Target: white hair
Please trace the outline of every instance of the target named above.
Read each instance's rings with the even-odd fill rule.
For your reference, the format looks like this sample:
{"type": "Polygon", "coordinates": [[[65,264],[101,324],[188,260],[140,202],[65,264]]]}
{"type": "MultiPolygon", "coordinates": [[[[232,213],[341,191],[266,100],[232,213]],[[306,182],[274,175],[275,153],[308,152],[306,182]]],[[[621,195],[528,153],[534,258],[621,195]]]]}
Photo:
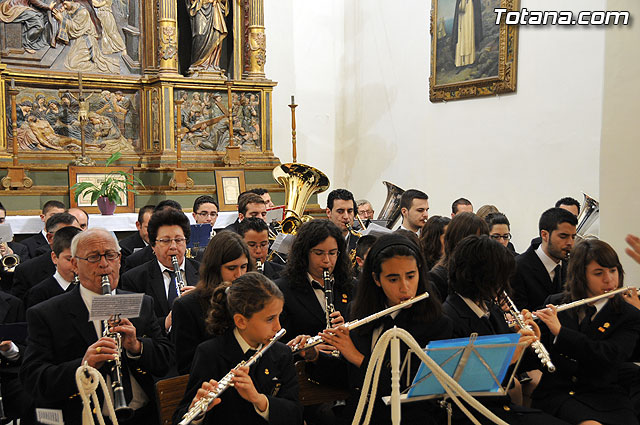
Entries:
{"type": "Polygon", "coordinates": [[[120,248],[117,237],[114,232],[104,228],[96,227],[95,228],[91,228],[77,234],[72,240],[70,249],[72,257],[75,257],[77,252],[78,247],[84,240],[93,236],[100,235],[106,235],[111,238],[112,238],[117,248],[117,251],[120,252],[120,248]]]}

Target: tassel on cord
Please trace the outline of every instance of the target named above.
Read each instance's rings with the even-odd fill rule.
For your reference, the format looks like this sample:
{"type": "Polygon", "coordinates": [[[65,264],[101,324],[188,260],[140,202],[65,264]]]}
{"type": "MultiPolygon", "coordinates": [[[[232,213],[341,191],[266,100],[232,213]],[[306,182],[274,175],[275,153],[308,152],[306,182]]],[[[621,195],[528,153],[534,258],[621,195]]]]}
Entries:
{"type": "Polygon", "coordinates": [[[392,339],[399,338],[424,362],[442,386],[444,390],[465,415],[476,425],[481,424],[462,403],[458,397],[462,398],[473,408],[497,425],[508,425],[470,395],[432,359],[427,355],[411,335],[406,330],[399,328],[394,328],[385,332],[379,339],[371,355],[367,369],[363,386],[352,425],[360,425],[365,405],[368,401],[366,415],[363,425],[369,425],[376,396],[379,378],[383,365],[385,353],[392,339]]]}
{"type": "Polygon", "coordinates": [[[116,416],[108,387],[102,375],[95,368],[91,367],[85,362],[85,364],[77,368],[75,377],[79,393],[83,403],[82,420],[82,425],[95,425],[91,405],[91,401],[99,414],[97,414],[99,425],[105,425],[104,419],[102,414],[98,396],[96,391],[99,384],[105,397],[107,409],[113,425],[118,425],[118,421],[116,416]]]}

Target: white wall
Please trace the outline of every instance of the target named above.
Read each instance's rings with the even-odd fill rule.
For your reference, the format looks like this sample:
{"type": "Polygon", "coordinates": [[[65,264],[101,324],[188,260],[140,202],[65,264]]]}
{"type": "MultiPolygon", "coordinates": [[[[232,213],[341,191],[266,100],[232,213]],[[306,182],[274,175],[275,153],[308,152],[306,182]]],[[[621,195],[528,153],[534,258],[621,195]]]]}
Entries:
{"type": "MultiPolygon", "coordinates": [[[[451,201],[460,196],[469,197],[476,207],[489,202],[498,206],[511,220],[517,250],[524,251],[535,234],[540,213],[565,194],[581,199],[581,190],[599,197],[599,160],[605,30],[594,28],[520,28],[517,94],[433,104],[428,99],[430,48],[429,22],[430,2],[415,0],[392,2],[379,0],[307,2],[280,0],[266,2],[265,15],[268,49],[267,76],[279,82],[274,95],[274,150],[284,162],[290,159],[289,95],[295,91],[298,104],[299,160],[326,171],[334,187],[348,187],[357,198],[366,197],[379,209],[387,193],[381,181],[386,179],[404,188],[421,188],[429,194],[432,214],[449,214],[451,201]]],[[[522,6],[532,10],[604,10],[605,0],[522,0],[522,6]]]]}
{"type": "MultiPolygon", "coordinates": [[[[623,253],[625,246],[624,238],[629,232],[640,236],[640,221],[638,215],[640,208],[640,179],[638,175],[638,163],[640,159],[640,123],[638,119],[640,108],[640,52],[637,48],[640,37],[640,26],[634,25],[607,30],[606,35],[606,47],[604,85],[604,101],[602,139],[600,166],[601,182],[601,238],[612,244],[620,256],[627,275],[627,283],[639,286],[640,267],[623,253]]],[[[640,17],[640,4],[635,0],[608,0],[608,10],[628,10],[634,18],[640,17]]]]}

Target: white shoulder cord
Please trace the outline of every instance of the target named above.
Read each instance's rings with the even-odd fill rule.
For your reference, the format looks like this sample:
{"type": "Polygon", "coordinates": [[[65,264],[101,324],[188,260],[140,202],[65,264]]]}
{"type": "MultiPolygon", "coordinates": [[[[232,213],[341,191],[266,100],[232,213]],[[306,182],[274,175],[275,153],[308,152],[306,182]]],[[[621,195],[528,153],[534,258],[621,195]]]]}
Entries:
{"type": "Polygon", "coordinates": [[[379,378],[387,348],[391,342],[392,382],[391,406],[393,423],[399,423],[400,401],[398,397],[394,397],[393,391],[395,386],[399,395],[399,340],[403,341],[427,366],[442,386],[445,391],[457,405],[474,424],[480,425],[479,421],[467,410],[458,398],[459,395],[472,407],[494,423],[500,425],[508,425],[470,395],[432,359],[427,355],[411,335],[406,330],[394,327],[383,334],[377,342],[371,355],[357,408],[352,425],[359,425],[365,405],[369,400],[364,425],[368,425],[370,421],[376,396],[379,378]],[[394,368],[394,357],[396,357],[396,367],[394,368]],[[398,404],[395,408],[393,403],[398,404]],[[394,347],[396,352],[394,355],[394,347]]]}
{"type": "Polygon", "coordinates": [[[95,424],[92,412],[91,400],[97,412],[98,421],[100,425],[105,425],[104,419],[101,413],[101,409],[96,390],[99,383],[105,398],[106,405],[113,425],[118,425],[117,419],[112,402],[109,389],[102,375],[95,368],[88,366],[85,361],[85,364],[77,368],[75,377],[80,396],[83,402],[82,425],[93,425],[95,424]]]}

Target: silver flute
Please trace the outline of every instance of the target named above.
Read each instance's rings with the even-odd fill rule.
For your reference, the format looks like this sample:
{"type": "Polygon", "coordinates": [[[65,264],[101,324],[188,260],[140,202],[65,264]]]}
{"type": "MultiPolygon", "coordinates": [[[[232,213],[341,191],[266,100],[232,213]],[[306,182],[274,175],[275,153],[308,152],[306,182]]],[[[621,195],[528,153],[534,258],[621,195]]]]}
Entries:
{"type": "MultiPolygon", "coordinates": [[[[345,323],[343,326],[349,330],[352,330],[356,328],[369,323],[415,303],[423,300],[429,297],[428,291],[424,293],[416,296],[394,306],[385,309],[359,320],[355,320],[345,323]]],[[[305,344],[299,343],[291,347],[293,354],[295,354],[315,346],[321,344],[323,341],[320,335],[316,335],[307,339],[305,344]]]]}
{"type": "MultiPolygon", "coordinates": [[[[126,402],[124,391],[122,384],[122,365],[121,361],[122,347],[122,339],[119,333],[109,331],[110,327],[110,322],[113,318],[116,326],[119,321],[119,314],[107,320],[103,320],[103,337],[108,337],[116,340],[117,352],[114,356],[114,359],[106,362],[107,369],[110,377],[113,394],[113,404],[114,410],[119,420],[123,420],[130,419],[134,414],[133,409],[128,406],[126,402]]],[[[103,275],[101,279],[102,296],[111,296],[111,289],[108,275],[103,275]]]]}
{"type": "MultiPolygon", "coordinates": [[[[563,304],[556,306],[556,311],[559,312],[566,310],[572,309],[583,305],[592,303],[605,298],[611,297],[620,293],[631,291],[632,288],[628,287],[622,287],[620,288],[606,292],[606,293],[588,298],[586,298],[563,304]]],[[[533,315],[533,319],[539,319],[534,313],[533,315]]]]}
{"type": "MultiPolygon", "coordinates": [[[[209,392],[207,395],[197,401],[187,412],[179,423],[179,425],[188,425],[194,420],[199,418],[206,413],[209,406],[215,399],[219,398],[222,393],[231,386],[233,386],[232,380],[236,375],[230,370],[218,383],[214,390],[209,392]]],[[[249,360],[240,362],[234,369],[237,369],[244,366],[250,366],[257,362],[268,349],[286,333],[285,329],[281,328],[268,343],[253,355],[249,360]]]]}
{"type": "Polygon", "coordinates": [[[181,270],[180,269],[178,261],[176,255],[172,255],[171,260],[175,275],[175,280],[177,292],[177,296],[180,297],[184,289],[187,285],[181,270]]]}
{"type": "MultiPolygon", "coordinates": [[[[554,364],[552,363],[550,355],[545,346],[538,340],[536,340],[530,345],[542,363],[547,369],[551,373],[555,372],[556,368],[554,364]]],[[[522,329],[532,330],[531,326],[525,323],[523,316],[514,303],[510,298],[507,293],[503,291],[503,296],[507,303],[509,310],[509,312],[519,327],[522,329]]]]}

